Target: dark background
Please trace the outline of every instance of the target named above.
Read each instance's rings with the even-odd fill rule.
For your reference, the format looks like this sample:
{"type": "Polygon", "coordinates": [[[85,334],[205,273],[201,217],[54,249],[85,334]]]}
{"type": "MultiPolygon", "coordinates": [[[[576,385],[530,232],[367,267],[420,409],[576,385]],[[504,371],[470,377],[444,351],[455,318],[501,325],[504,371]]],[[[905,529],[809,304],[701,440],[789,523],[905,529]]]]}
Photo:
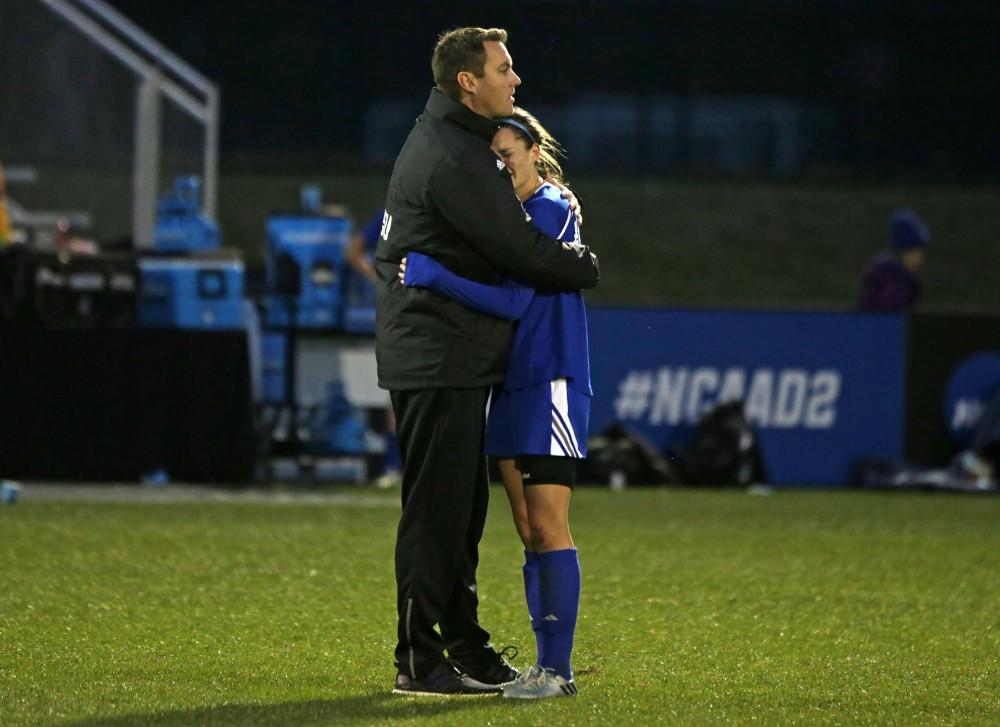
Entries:
{"type": "MultiPolygon", "coordinates": [[[[569,152],[563,168],[586,209],[584,240],[602,255],[602,283],[588,299],[595,304],[842,310],[856,306],[861,271],[886,246],[888,222],[895,208],[912,207],[932,230],[921,309],[1000,311],[1000,114],[996,113],[1000,64],[1000,3],[977,0],[946,2],[727,0],[618,1],[514,0],[499,4],[451,0],[435,3],[245,0],[111,0],[125,15],[218,84],[221,94],[221,155],[217,214],[224,246],[239,249],[249,264],[263,263],[269,212],[297,208],[304,185],[321,187],[323,198],[362,222],[382,208],[392,162],[431,88],[430,56],[437,37],[445,29],[468,24],[505,26],[521,85],[517,101],[540,117],[569,152]]],[[[11,183],[10,196],[30,210],[87,210],[95,221],[87,235],[117,241],[130,233],[137,77],[36,0],[0,0],[0,160],[38,170],[36,183],[11,183]]],[[[159,194],[167,194],[176,176],[201,173],[204,132],[178,106],[164,102],[159,194]]]]}
{"type": "MultiPolygon", "coordinates": [[[[637,96],[713,94],[788,98],[816,110],[817,127],[802,169],[807,175],[840,170],[859,175],[923,174],[939,178],[995,178],[1000,159],[996,106],[1000,61],[1000,4],[980,0],[894,2],[887,0],[793,2],[789,0],[726,1],[712,0],[556,2],[543,0],[488,3],[449,1],[432,3],[247,0],[240,2],[114,0],[112,4],[222,86],[222,149],[228,163],[247,158],[290,162],[296,167],[361,158],[364,108],[375,99],[408,101],[419,107],[431,85],[429,61],[435,38],[444,29],[464,25],[500,26],[510,30],[509,47],[524,83],[517,99],[525,106],[564,103],[582,93],[611,93],[637,96]]],[[[675,170],[687,170],[681,158],[675,170]]]]}

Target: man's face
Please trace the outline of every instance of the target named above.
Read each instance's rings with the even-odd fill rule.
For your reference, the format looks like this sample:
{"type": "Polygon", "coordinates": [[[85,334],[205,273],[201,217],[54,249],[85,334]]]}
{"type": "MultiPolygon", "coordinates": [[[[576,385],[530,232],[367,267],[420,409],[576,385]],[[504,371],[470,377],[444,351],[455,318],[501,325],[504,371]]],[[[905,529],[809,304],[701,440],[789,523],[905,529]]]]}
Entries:
{"type": "Polygon", "coordinates": [[[487,118],[498,118],[513,114],[515,88],[520,85],[521,80],[513,71],[511,57],[503,43],[499,41],[484,41],[484,47],[486,55],[482,77],[473,77],[475,92],[469,97],[471,110],[487,118]]]}

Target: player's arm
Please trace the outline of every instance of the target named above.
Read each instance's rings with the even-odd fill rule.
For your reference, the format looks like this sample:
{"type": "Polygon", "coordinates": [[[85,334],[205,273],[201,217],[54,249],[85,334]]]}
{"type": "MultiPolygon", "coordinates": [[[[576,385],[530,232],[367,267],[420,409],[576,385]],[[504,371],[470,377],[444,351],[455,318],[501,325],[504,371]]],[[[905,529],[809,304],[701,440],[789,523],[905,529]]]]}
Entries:
{"type": "Polygon", "coordinates": [[[460,161],[449,160],[439,165],[432,175],[435,201],[443,215],[475,250],[506,275],[534,286],[554,290],[572,291],[594,287],[600,278],[597,257],[583,245],[560,243],[544,235],[527,220],[523,209],[514,194],[508,172],[492,155],[476,155],[460,161]]]}
{"type": "MultiPolygon", "coordinates": [[[[578,221],[575,212],[565,199],[554,199],[548,196],[544,196],[539,198],[535,198],[524,206],[530,215],[532,224],[545,234],[565,244],[575,247],[582,247],[578,229],[578,221]]],[[[540,292],[556,292],[547,288],[541,287],[540,292]]]]}
{"type": "Polygon", "coordinates": [[[503,286],[494,286],[478,283],[454,274],[432,258],[417,252],[411,252],[401,261],[399,276],[406,287],[424,287],[447,296],[478,312],[509,320],[518,320],[523,316],[535,294],[535,290],[505,279],[503,286]]]}
{"type": "Polygon", "coordinates": [[[561,242],[568,243],[579,243],[578,222],[575,211],[564,199],[556,200],[546,197],[533,201],[528,209],[532,224],[545,234],[561,242]]]}
{"type": "Polygon", "coordinates": [[[344,260],[359,274],[371,282],[375,282],[375,272],[373,262],[366,253],[363,236],[355,230],[352,234],[347,245],[344,250],[344,260]]]}
{"type": "Polygon", "coordinates": [[[573,191],[565,183],[561,182],[550,176],[545,178],[545,181],[559,189],[563,200],[564,198],[574,215],[576,226],[583,227],[583,217],[582,208],[579,200],[573,191]]]}

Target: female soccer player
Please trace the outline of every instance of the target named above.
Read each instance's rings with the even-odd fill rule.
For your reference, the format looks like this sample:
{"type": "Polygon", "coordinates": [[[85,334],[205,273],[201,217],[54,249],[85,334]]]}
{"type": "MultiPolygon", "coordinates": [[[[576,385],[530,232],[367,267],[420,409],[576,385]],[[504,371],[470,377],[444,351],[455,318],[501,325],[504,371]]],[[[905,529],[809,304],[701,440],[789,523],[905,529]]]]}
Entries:
{"type": "MultiPolygon", "coordinates": [[[[580,595],[580,566],[567,521],[578,461],[585,456],[591,391],[585,305],[581,293],[543,293],[507,280],[502,287],[484,285],[455,275],[428,256],[412,252],[401,263],[400,277],[406,286],[430,288],[479,311],[518,322],[512,342],[505,381],[494,389],[487,425],[486,452],[495,458],[511,505],[515,526],[525,548],[524,582],[527,603],[538,650],[538,661],[504,689],[505,698],[539,698],[576,695],[570,660],[580,595]]],[[[580,242],[576,220],[559,188],[545,180],[562,184],[561,147],[536,119],[521,108],[502,120],[491,146],[507,166],[516,193],[535,227],[569,247],[580,242]]]]}

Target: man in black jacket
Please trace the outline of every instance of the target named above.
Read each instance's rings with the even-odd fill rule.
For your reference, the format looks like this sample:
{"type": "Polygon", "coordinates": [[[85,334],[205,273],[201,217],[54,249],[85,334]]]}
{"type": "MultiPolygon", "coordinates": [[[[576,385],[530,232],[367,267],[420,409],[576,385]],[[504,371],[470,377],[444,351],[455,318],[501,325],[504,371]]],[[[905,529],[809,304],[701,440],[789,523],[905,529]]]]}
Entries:
{"type": "Polygon", "coordinates": [[[507,32],[499,29],[461,28],[441,35],[432,58],[435,88],[397,158],[387,194],[386,210],[376,256],[376,348],[380,386],[390,391],[403,458],[402,515],[399,524],[395,554],[399,624],[396,654],[396,693],[461,694],[495,690],[518,675],[489,644],[489,635],[478,623],[475,573],[488,502],[487,468],[483,448],[486,404],[491,385],[502,382],[513,324],[476,312],[429,290],[403,287],[397,276],[400,261],[409,251],[425,252],[462,277],[493,285],[507,276],[547,290],[576,290],[595,286],[599,276],[596,257],[581,245],[563,244],[541,234],[528,220],[514,193],[508,170],[488,146],[498,125],[492,120],[513,113],[514,91],[520,83],[505,45],[507,32]]]}

